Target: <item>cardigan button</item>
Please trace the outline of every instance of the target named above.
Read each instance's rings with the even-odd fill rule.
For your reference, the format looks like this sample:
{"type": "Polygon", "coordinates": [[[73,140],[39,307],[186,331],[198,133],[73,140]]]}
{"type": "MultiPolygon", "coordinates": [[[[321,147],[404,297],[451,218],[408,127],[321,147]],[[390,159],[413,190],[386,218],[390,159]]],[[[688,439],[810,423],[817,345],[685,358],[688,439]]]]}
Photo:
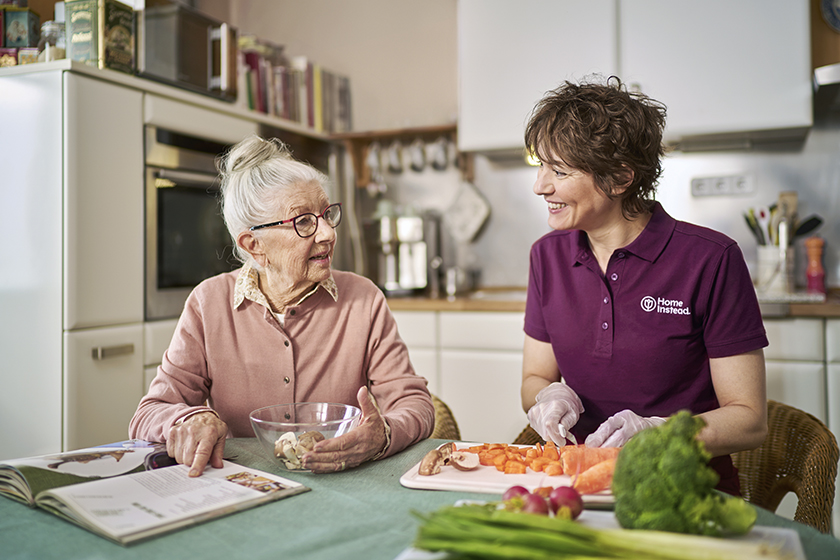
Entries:
{"type": "Polygon", "coordinates": [[[294,316],[296,314],[296,310],[292,309],[291,311],[290,309],[290,315],[294,316]]]}
{"type": "Polygon", "coordinates": [[[284,414],[286,415],[284,415],[286,420],[290,420],[291,417],[289,413],[288,412],[284,414]]]}
{"type": "Polygon", "coordinates": [[[287,375],[284,379],[284,380],[286,384],[290,383],[290,379],[287,375]]]}
{"type": "Polygon", "coordinates": [[[287,348],[290,344],[291,343],[287,340],[286,341],[285,339],[284,344],[287,348]]]}

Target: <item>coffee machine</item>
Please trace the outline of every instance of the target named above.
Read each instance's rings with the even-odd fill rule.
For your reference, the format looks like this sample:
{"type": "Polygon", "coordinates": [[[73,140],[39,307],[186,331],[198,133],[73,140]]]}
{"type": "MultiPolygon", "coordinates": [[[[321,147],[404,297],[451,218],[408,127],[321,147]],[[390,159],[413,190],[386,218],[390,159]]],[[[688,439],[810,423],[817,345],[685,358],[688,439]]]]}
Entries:
{"type": "Polygon", "coordinates": [[[411,211],[400,214],[389,210],[380,212],[371,220],[365,224],[368,276],[389,296],[401,296],[424,295],[436,298],[440,292],[440,277],[442,261],[440,254],[440,217],[437,213],[430,211],[419,213],[411,211]]]}

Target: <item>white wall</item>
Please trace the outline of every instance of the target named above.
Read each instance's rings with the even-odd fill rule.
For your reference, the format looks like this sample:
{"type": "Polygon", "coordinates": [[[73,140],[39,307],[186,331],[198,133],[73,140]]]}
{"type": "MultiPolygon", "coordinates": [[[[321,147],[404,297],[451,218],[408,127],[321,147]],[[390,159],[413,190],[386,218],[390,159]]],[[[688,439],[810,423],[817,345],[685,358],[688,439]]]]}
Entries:
{"type": "Polygon", "coordinates": [[[328,69],[351,78],[354,129],[358,131],[381,130],[452,123],[456,121],[457,100],[456,0],[196,0],[195,6],[213,17],[227,21],[238,29],[284,46],[287,56],[304,55],[328,69]]]}

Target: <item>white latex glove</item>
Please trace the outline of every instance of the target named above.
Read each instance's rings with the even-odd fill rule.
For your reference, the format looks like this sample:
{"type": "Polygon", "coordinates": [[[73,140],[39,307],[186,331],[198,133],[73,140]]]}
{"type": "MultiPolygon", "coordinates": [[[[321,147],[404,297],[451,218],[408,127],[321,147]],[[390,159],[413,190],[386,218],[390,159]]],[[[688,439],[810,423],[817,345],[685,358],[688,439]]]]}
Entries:
{"type": "Polygon", "coordinates": [[[585,441],[585,445],[589,447],[621,447],[636,433],[646,428],[657,426],[665,422],[666,418],[658,417],[640,417],[628,409],[615,414],[602,423],[597,430],[588,436],[585,441]]]}
{"type": "Polygon", "coordinates": [[[584,409],[581,400],[573,390],[565,383],[555,382],[542,389],[536,397],[536,403],[529,410],[527,414],[531,426],[545,441],[552,441],[558,446],[564,446],[566,442],[566,432],[575,425],[584,409]]]}

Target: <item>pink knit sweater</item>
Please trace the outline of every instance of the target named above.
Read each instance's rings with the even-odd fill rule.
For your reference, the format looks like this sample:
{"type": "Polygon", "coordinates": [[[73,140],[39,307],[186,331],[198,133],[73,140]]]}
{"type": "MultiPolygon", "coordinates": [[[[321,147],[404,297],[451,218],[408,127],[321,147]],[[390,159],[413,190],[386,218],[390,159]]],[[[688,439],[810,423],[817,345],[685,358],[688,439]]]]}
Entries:
{"type": "Polygon", "coordinates": [[[415,374],[406,348],[382,292],[369,280],[350,272],[332,271],[338,290],[337,302],[322,288],[299,304],[286,309],[283,328],[267,308],[246,298],[236,309],[232,304],[238,270],[204,280],[189,296],[172,340],[146,396],[141,401],[129,426],[129,437],[164,442],[171,426],[180,418],[193,411],[212,408],[229,427],[229,437],[254,437],[248,414],[257,408],[275,404],[311,401],[344,403],[359,406],[355,396],[360,386],[368,384],[390,428],[391,442],[384,456],[391,455],[430,435],[434,425],[434,411],[425,379],[415,374]]]}

